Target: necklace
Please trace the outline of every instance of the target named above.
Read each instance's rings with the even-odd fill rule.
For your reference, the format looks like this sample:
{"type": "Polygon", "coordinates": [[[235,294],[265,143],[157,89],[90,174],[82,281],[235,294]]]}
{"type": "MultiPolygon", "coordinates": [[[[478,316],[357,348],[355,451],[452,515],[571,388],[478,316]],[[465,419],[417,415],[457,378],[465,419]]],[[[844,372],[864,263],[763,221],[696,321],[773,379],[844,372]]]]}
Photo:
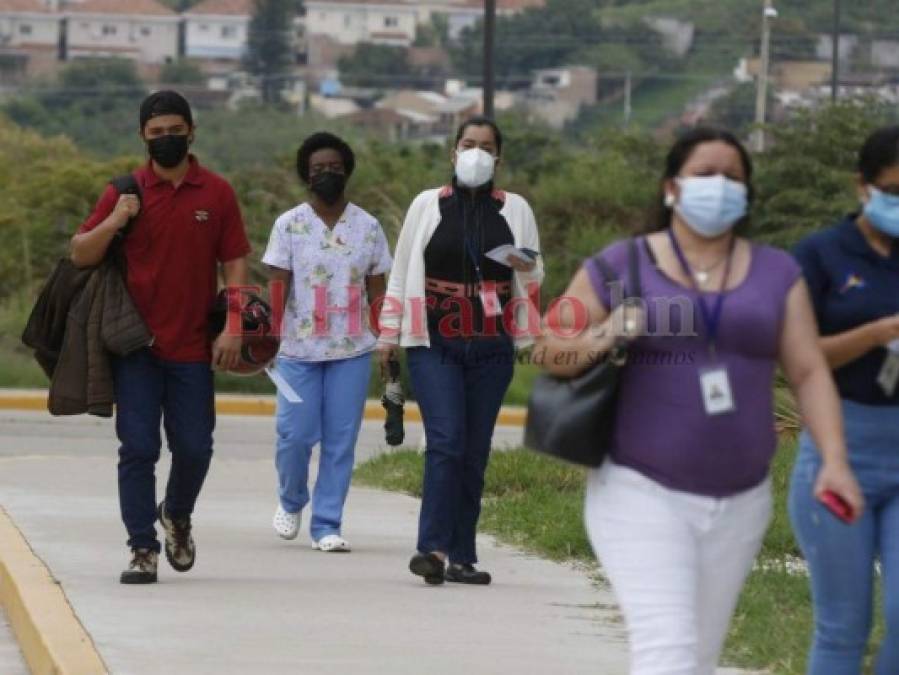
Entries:
{"type": "Polygon", "coordinates": [[[709,281],[710,277],[710,273],[716,269],[727,260],[728,256],[725,256],[710,266],[703,268],[697,268],[693,271],[693,275],[697,283],[701,286],[705,286],[709,281]]]}

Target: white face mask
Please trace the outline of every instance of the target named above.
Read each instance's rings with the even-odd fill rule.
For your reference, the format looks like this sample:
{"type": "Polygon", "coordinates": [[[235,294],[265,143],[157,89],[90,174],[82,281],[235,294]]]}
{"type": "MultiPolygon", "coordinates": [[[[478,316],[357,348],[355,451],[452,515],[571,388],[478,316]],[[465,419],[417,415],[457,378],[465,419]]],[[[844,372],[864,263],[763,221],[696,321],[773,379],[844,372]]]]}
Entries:
{"type": "Polygon", "coordinates": [[[469,188],[477,188],[489,182],[494,175],[496,160],[492,155],[479,148],[474,148],[462,151],[457,151],[455,166],[455,173],[459,185],[469,188]]]}
{"type": "Polygon", "coordinates": [[[745,184],[717,175],[718,176],[678,178],[677,182],[680,188],[680,197],[674,205],[675,210],[692,230],[705,238],[715,238],[724,234],[746,215],[748,207],[748,191],[745,184]]]}

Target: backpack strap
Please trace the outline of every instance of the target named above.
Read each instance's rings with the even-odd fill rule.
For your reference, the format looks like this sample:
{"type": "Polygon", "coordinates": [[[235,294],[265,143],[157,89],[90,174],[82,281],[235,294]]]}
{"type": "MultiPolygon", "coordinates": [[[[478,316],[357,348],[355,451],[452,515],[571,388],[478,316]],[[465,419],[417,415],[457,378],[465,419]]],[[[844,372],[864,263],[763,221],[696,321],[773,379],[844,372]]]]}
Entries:
{"type": "MultiPolygon", "coordinates": [[[[142,206],[142,192],[136,177],[133,173],[128,173],[112,179],[110,183],[120,196],[125,194],[137,196],[142,206]]],[[[134,218],[131,218],[126,226],[116,233],[116,239],[124,239],[127,235],[133,226],[134,218]]]]}

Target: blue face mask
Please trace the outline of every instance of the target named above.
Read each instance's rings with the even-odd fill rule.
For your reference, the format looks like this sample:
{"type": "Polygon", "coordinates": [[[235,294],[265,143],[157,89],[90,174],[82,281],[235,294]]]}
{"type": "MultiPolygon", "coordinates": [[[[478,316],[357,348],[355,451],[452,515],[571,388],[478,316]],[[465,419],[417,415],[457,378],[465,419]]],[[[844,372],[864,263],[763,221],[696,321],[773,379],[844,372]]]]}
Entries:
{"type": "Polygon", "coordinates": [[[869,186],[870,197],[863,210],[864,215],[871,224],[880,232],[890,237],[899,239],[899,196],[886,193],[872,186],[869,186]]]}
{"type": "Polygon", "coordinates": [[[706,177],[693,177],[681,178],[677,180],[680,190],[680,197],[674,206],[675,210],[691,229],[701,236],[708,238],[716,238],[726,233],[740,220],[745,217],[748,209],[748,191],[746,185],[740,182],[731,180],[721,175],[706,177]]]}

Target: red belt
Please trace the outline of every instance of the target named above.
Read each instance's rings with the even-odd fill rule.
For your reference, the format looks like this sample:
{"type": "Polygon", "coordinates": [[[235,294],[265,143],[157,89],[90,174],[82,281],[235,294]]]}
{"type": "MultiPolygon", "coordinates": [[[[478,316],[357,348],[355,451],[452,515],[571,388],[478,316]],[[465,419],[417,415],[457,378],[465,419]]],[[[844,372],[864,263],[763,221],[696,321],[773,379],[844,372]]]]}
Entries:
{"type": "Polygon", "coordinates": [[[464,298],[477,296],[483,284],[489,288],[492,284],[498,295],[510,295],[512,287],[511,282],[492,282],[468,284],[458,283],[445,281],[428,277],[425,281],[426,290],[431,292],[449,296],[464,298]]]}

